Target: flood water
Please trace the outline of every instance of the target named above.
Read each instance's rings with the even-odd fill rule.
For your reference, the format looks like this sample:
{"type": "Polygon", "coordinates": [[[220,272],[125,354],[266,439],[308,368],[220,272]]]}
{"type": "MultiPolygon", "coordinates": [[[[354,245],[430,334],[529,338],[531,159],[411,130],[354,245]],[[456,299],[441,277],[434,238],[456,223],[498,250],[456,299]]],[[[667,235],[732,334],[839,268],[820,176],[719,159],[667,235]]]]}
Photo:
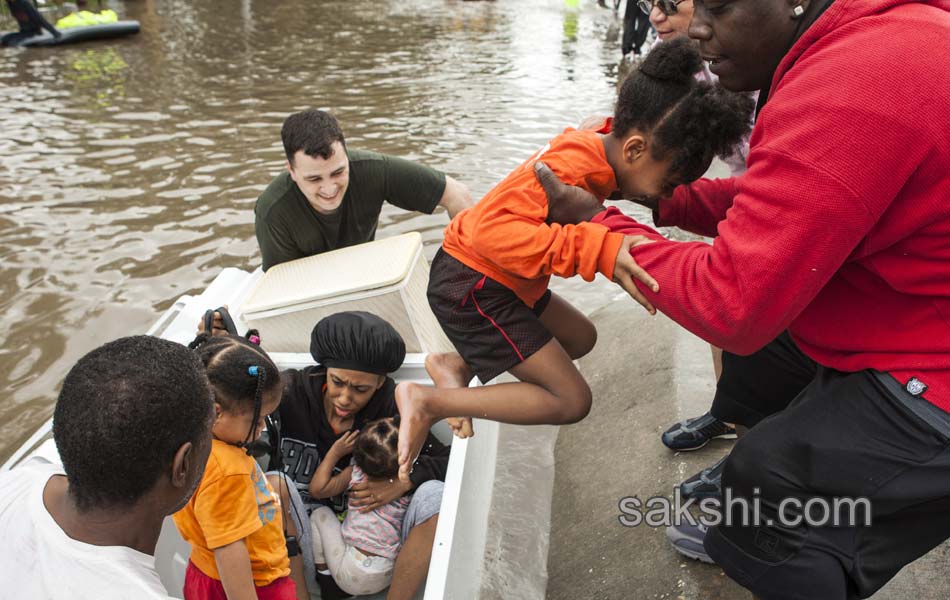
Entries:
{"type": "MultiPolygon", "coordinates": [[[[179,295],[201,291],[223,267],[255,268],[260,262],[253,227],[254,199],[284,164],[278,129],[288,113],[310,107],[331,109],[341,121],[350,146],[421,160],[468,184],[477,199],[560,130],[590,114],[609,112],[620,68],[620,20],[591,0],[500,0],[496,2],[344,0],[130,0],[101,4],[142,23],[141,34],[119,40],[41,49],[0,49],[0,381],[0,460],[8,455],[50,416],[57,388],[67,369],[86,351],[115,337],[143,332],[179,295]]],[[[431,260],[447,221],[444,212],[429,217],[385,208],[379,236],[420,230],[431,260]]],[[[602,280],[591,285],[572,279],[555,287],[588,312],[614,297],[618,288],[602,280]]],[[[4,14],[0,29],[13,29],[11,18],[4,14]]]]}

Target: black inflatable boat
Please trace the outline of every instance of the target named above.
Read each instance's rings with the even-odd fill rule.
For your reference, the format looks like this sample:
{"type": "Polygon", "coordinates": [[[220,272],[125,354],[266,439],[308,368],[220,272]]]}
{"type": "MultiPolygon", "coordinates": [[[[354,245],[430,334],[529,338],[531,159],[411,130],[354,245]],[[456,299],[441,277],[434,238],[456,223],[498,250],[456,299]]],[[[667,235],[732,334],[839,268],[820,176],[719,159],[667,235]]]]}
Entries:
{"type": "MultiPolygon", "coordinates": [[[[32,35],[14,38],[10,44],[4,39],[4,46],[49,46],[73,43],[97,39],[112,38],[138,33],[140,29],[139,21],[127,20],[112,23],[68,28],[70,29],[58,30],[60,34],[58,38],[46,30],[32,35]]],[[[1,34],[5,39],[8,34],[1,34]]],[[[14,31],[13,36],[19,35],[14,31]]]]}

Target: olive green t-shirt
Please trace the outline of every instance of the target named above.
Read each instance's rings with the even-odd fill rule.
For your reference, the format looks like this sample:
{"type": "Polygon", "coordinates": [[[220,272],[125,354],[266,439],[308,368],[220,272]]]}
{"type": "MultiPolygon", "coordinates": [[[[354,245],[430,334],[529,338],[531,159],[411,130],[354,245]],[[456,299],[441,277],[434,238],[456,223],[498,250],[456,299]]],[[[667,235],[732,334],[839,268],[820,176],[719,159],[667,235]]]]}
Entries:
{"type": "Polygon", "coordinates": [[[330,215],[318,214],[286,171],[272,181],[258,199],[255,208],[255,228],[265,270],[277,264],[374,240],[383,201],[403,209],[431,214],[438,205],[445,190],[445,175],[438,171],[407,160],[367,151],[347,150],[349,161],[349,183],[339,209],[330,215]]]}

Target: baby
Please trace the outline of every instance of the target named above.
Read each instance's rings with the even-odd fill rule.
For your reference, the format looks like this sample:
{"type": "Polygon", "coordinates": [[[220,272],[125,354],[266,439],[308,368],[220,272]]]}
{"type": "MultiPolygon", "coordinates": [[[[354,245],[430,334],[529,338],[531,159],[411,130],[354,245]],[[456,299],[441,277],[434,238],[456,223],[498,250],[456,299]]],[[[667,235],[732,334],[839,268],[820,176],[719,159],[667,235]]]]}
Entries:
{"type": "MultiPolygon", "coordinates": [[[[322,506],[313,511],[311,518],[315,562],[318,570],[324,575],[329,574],[343,591],[355,595],[375,594],[386,588],[392,579],[394,563],[401,547],[401,535],[404,515],[412,497],[406,495],[370,512],[361,512],[357,509],[349,509],[342,525],[329,507],[322,506]]],[[[391,481],[397,477],[399,468],[397,449],[399,421],[397,416],[369,422],[361,432],[349,431],[336,441],[313,475],[310,486],[312,495],[317,498],[331,497],[362,481],[391,481]],[[332,476],[333,465],[352,452],[354,464],[351,475],[348,479],[345,472],[332,476]]]]}

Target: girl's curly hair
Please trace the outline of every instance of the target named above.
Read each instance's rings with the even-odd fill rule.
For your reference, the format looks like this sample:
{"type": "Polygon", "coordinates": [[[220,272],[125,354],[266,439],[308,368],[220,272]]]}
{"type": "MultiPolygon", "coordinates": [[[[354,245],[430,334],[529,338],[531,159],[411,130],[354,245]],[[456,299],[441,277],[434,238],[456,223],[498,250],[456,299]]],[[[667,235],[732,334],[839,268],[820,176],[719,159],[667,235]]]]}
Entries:
{"type": "Polygon", "coordinates": [[[651,150],[653,157],[659,160],[671,159],[671,171],[683,182],[693,181],[702,175],[714,155],[730,155],[750,130],[754,103],[748,95],[729,92],[720,86],[697,80],[695,76],[703,66],[696,44],[686,38],[677,38],[657,45],[638,68],[631,72],[621,86],[615,110],[613,134],[620,139],[634,129],[652,136],[651,150]]]}

